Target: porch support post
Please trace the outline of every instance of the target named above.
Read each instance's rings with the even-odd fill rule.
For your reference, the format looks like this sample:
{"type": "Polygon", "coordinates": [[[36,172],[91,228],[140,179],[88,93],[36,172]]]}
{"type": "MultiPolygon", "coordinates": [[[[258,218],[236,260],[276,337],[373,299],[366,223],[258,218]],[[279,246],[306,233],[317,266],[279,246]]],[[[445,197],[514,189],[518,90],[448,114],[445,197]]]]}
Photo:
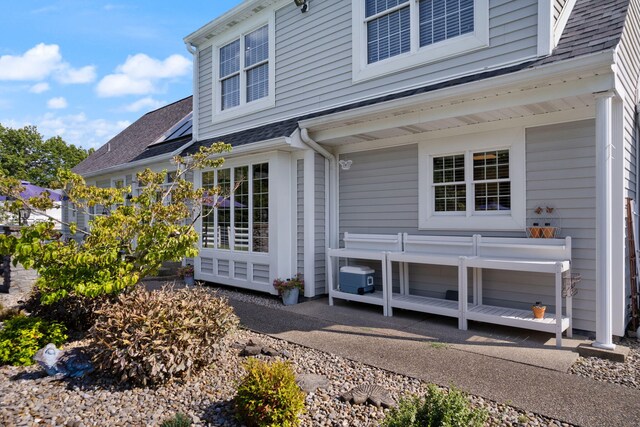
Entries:
{"type": "Polygon", "coordinates": [[[605,92],[595,94],[596,102],[596,207],[596,340],[593,344],[594,347],[611,350],[615,349],[612,339],[612,199],[612,167],[613,143],[612,110],[614,92],[605,92]]]}
{"type": "Polygon", "coordinates": [[[304,227],[304,277],[305,281],[304,296],[309,297],[315,296],[315,152],[310,149],[305,151],[304,158],[304,211],[304,217],[303,221],[304,227]]]}

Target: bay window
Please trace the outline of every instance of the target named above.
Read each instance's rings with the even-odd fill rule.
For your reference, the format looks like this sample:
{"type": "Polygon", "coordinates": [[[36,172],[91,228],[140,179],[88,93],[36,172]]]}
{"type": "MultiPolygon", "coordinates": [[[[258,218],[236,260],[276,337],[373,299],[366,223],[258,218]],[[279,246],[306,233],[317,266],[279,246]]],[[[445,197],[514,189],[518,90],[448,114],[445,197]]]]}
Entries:
{"type": "Polygon", "coordinates": [[[216,170],[202,173],[202,187],[210,193],[210,201],[203,206],[201,238],[202,248],[264,253],[268,252],[269,238],[268,230],[269,210],[268,200],[269,196],[269,163],[260,163],[216,170]]]}

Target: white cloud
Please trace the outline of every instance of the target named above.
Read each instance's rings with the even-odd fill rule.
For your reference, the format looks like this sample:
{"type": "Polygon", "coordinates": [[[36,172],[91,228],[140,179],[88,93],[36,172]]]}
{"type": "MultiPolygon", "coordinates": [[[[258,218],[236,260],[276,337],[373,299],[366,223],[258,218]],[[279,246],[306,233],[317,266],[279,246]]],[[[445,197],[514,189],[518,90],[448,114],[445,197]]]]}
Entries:
{"type": "Polygon", "coordinates": [[[156,109],[166,104],[166,102],[155,99],[151,97],[145,97],[125,106],[123,109],[128,112],[138,112],[142,110],[149,111],[156,109]]]}
{"type": "Polygon", "coordinates": [[[42,80],[49,76],[62,62],[62,58],[57,45],[47,45],[40,43],[23,54],[18,56],[8,55],[0,56],[0,80],[27,81],[34,81],[42,80]]]}
{"type": "Polygon", "coordinates": [[[51,109],[62,109],[67,108],[68,104],[66,99],[63,97],[54,97],[56,98],[51,98],[47,103],[47,107],[51,109]]]}
{"type": "Polygon", "coordinates": [[[66,142],[87,148],[98,148],[131,124],[129,121],[111,121],[103,119],[90,119],[83,113],[67,115],[58,115],[54,113],[48,113],[33,122],[38,129],[46,138],[58,135],[62,137],[66,142]]]}
{"type": "Polygon", "coordinates": [[[51,88],[49,84],[45,82],[41,82],[34,85],[29,89],[29,92],[39,94],[47,91],[51,88]]]}
{"type": "Polygon", "coordinates": [[[185,57],[177,54],[169,56],[164,60],[159,60],[152,58],[145,54],[136,54],[127,58],[124,64],[119,65],[116,69],[116,73],[105,76],[98,84],[96,89],[99,96],[104,97],[113,97],[127,95],[140,95],[158,92],[157,85],[161,80],[180,77],[189,74],[192,66],[191,62],[185,57]]]}
{"type": "Polygon", "coordinates": [[[70,64],[64,61],[58,45],[53,44],[49,45],[41,43],[27,51],[21,55],[6,55],[0,56],[0,80],[19,81],[42,81],[52,76],[61,83],[66,84],[72,84],[89,83],[94,81],[96,77],[96,71],[94,66],[87,66],[77,69],[73,68],[70,64]]]}
{"type": "Polygon", "coordinates": [[[77,69],[72,68],[68,66],[64,66],[64,67],[57,71],[55,76],[56,80],[63,84],[82,84],[94,82],[96,78],[96,66],[87,66],[77,69]]]}

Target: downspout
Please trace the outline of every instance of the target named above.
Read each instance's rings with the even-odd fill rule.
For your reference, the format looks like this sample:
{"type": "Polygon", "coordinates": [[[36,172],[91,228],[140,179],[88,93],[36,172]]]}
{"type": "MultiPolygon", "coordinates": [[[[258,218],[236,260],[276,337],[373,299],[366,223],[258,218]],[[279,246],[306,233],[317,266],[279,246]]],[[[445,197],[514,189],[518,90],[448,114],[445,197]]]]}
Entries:
{"type": "Polygon", "coordinates": [[[329,236],[329,248],[338,248],[338,236],[337,215],[336,215],[338,203],[337,198],[338,193],[337,170],[337,160],[335,156],[320,145],[310,137],[306,128],[301,128],[300,133],[301,139],[305,144],[328,160],[329,160],[329,236]]]}
{"type": "Polygon", "coordinates": [[[199,104],[198,79],[199,66],[199,62],[198,47],[190,43],[185,42],[185,46],[187,50],[193,57],[193,67],[192,88],[193,104],[192,108],[193,112],[192,119],[192,142],[198,140],[199,116],[197,113],[199,104]]]}

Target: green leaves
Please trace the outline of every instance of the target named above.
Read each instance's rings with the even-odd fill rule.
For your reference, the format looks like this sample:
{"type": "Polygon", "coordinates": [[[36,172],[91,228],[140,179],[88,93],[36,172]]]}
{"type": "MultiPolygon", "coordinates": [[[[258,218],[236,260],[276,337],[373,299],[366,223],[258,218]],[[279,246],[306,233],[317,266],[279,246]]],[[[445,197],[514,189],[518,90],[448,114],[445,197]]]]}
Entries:
{"type": "Polygon", "coordinates": [[[6,364],[27,366],[34,363],[32,358],[38,350],[51,342],[57,346],[61,345],[67,340],[66,327],[60,323],[56,322],[49,322],[37,317],[29,317],[22,315],[18,315],[6,321],[3,328],[0,331],[0,365],[6,364]]]}

